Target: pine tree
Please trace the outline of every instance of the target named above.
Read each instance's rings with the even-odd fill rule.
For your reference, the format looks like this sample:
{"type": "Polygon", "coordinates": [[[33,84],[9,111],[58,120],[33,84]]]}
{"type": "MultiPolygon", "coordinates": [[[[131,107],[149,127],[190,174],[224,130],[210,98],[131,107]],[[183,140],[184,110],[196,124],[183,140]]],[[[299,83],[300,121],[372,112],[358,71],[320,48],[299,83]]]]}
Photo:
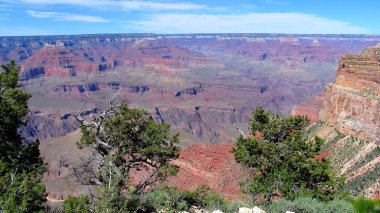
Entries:
{"type": "Polygon", "coordinates": [[[38,149],[39,141],[23,143],[22,137],[18,134],[17,130],[20,126],[25,124],[24,116],[29,112],[27,102],[31,95],[21,90],[18,82],[19,78],[18,72],[20,68],[12,60],[8,66],[2,65],[4,71],[0,73],[0,210],[6,212],[36,212],[43,211],[43,204],[45,201],[45,190],[44,186],[41,182],[41,176],[44,170],[43,163],[38,149]]]}
{"type": "Polygon", "coordinates": [[[276,115],[259,107],[253,113],[253,117],[250,123],[251,137],[246,137],[240,136],[237,140],[236,147],[233,151],[236,160],[249,168],[253,169],[256,175],[251,181],[246,192],[256,197],[263,197],[269,202],[276,194],[286,198],[292,199],[301,196],[311,196],[319,199],[326,200],[332,199],[338,196],[338,190],[344,182],[334,177],[330,169],[330,165],[327,159],[319,159],[315,157],[321,150],[321,146],[324,141],[319,137],[309,140],[303,132],[304,128],[308,125],[308,119],[303,116],[292,116],[288,117],[284,116],[276,115]]]}
{"type": "Polygon", "coordinates": [[[127,105],[123,104],[114,106],[111,99],[110,105],[98,118],[94,117],[92,121],[88,122],[78,114],[76,119],[81,122],[82,138],[78,143],[79,147],[89,146],[92,147],[97,159],[97,167],[96,171],[91,173],[97,175],[91,179],[91,183],[98,186],[96,195],[91,200],[91,209],[96,212],[116,212],[135,211],[133,205],[130,205],[128,198],[136,197],[150,189],[157,183],[169,176],[177,173],[178,168],[170,163],[173,159],[177,158],[179,151],[179,134],[170,134],[170,125],[158,123],[151,119],[146,111],[138,109],[130,109],[127,105]],[[148,175],[142,176],[133,185],[129,180],[134,179],[133,175],[133,171],[143,171],[148,175]]]}

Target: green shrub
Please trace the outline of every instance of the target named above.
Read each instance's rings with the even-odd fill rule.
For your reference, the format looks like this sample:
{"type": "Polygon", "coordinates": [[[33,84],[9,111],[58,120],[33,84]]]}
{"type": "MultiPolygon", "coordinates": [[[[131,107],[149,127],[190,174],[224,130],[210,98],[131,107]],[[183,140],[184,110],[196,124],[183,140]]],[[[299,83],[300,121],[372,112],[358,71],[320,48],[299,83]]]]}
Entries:
{"type": "Polygon", "coordinates": [[[156,210],[156,211],[165,209],[169,212],[171,212],[187,210],[189,206],[185,199],[184,198],[184,192],[179,190],[174,187],[166,186],[161,186],[160,188],[156,189],[151,192],[146,193],[140,196],[139,202],[140,204],[139,209],[143,209],[144,211],[148,209],[152,209],[156,210]]]}
{"type": "Polygon", "coordinates": [[[331,200],[345,196],[340,189],[344,183],[343,178],[338,178],[331,170],[329,160],[314,158],[320,153],[322,145],[325,142],[320,138],[309,139],[305,135],[304,131],[308,123],[307,117],[299,116],[293,116],[287,117],[274,114],[269,111],[265,111],[262,107],[258,107],[252,114],[252,118],[250,122],[250,133],[253,137],[239,136],[236,143],[236,147],[232,151],[237,162],[251,169],[256,173],[255,178],[250,179],[242,184],[249,184],[245,192],[253,197],[263,197],[255,200],[256,204],[267,204],[271,202],[275,194],[280,193],[284,198],[291,199],[303,196],[309,196],[323,200],[331,200]]]}
{"type": "Polygon", "coordinates": [[[355,209],[355,212],[360,213],[380,213],[380,200],[372,200],[361,197],[362,198],[353,199],[349,201],[353,204],[353,205],[355,209]]]}
{"type": "Polygon", "coordinates": [[[253,207],[252,205],[248,205],[241,202],[228,202],[221,196],[206,186],[202,186],[193,191],[185,191],[169,186],[160,186],[159,188],[149,192],[139,195],[128,198],[128,204],[129,210],[132,212],[138,211],[139,212],[156,212],[161,210],[165,210],[167,212],[173,212],[188,211],[191,206],[195,206],[212,211],[213,210],[220,210],[224,212],[235,212],[241,207],[253,207]]]}
{"type": "Polygon", "coordinates": [[[64,202],[63,209],[65,213],[89,213],[89,201],[90,201],[88,196],[79,196],[77,197],[68,197],[64,202]]]}
{"type": "Polygon", "coordinates": [[[205,186],[200,186],[202,187],[198,187],[195,191],[189,192],[185,192],[185,196],[184,198],[189,204],[205,208],[212,210],[219,209],[223,209],[226,204],[226,202],[223,197],[213,191],[207,187],[205,186]]]}
{"type": "Polygon", "coordinates": [[[289,211],[300,213],[349,213],[354,212],[354,206],[347,201],[343,200],[335,200],[326,202],[324,201],[319,201],[313,198],[309,197],[303,197],[301,198],[297,198],[293,201],[282,199],[274,203],[267,207],[262,207],[269,212],[274,213],[281,213],[289,211]]]}

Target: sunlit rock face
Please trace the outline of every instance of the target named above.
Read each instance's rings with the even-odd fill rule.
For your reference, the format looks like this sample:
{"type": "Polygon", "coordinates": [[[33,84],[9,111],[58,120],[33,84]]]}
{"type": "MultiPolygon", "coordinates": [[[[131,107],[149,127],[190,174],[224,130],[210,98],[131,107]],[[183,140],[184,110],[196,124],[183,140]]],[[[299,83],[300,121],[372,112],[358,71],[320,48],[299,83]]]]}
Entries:
{"type": "Polygon", "coordinates": [[[356,56],[348,55],[343,57],[340,61],[335,84],[327,84],[324,107],[321,113],[321,118],[338,129],[341,133],[356,136],[362,139],[372,141],[379,141],[380,133],[380,46],[378,45],[365,49],[361,54],[356,56]]]}

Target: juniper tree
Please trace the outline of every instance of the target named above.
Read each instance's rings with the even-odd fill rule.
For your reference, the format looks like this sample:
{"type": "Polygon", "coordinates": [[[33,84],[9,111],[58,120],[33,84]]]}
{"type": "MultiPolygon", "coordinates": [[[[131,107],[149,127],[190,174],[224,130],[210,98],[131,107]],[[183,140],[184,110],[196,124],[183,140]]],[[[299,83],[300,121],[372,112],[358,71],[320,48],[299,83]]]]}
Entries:
{"type": "Polygon", "coordinates": [[[27,102],[31,96],[20,89],[19,78],[18,72],[20,68],[12,60],[8,66],[2,65],[3,70],[0,74],[0,211],[9,212],[34,212],[43,211],[43,204],[45,201],[44,191],[44,186],[41,182],[41,176],[44,170],[43,163],[38,149],[39,141],[29,141],[23,142],[22,137],[18,134],[17,130],[20,126],[25,124],[24,116],[29,112],[27,102]]]}
{"type": "Polygon", "coordinates": [[[255,177],[250,181],[249,186],[246,192],[257,197],[264,197],[268,202],[277,194],[290,199],[300,196],[310,196],[324,200],[332,199],[338,195],[337,191],[343,183],[341,179],[335,178],[330,169],[330,165],[328,159],[320,159],[316,157],[321,150],[321,146],[324,141],[319,137],[309,140],[303,132],[304,128],[308,125],[308,119],[304,116],[291,116],[289,117],[277,115],[258,107],[252,114],[253,116],[250,122],[251,137],[241,136],[237,139],[236,147],[233,151],[236,161],[254,170],[256,173],[255,177]]]}
{"type": "Polygon", "coordinates": [[[175,146],[179,143],[179,134],[170,134],[170,126],[162,123],[158,123],[151,119],[149,115],[146,111],[138,109],[131,109],[126,104],[116,105],[114,103],[115,95],[110,101],[106,110],[97,117],[93,116],[92,120],[88,123],[78,112],[77,119],[81,124],[82,138],[78,143],[79,147],[91,146],[97,156],[97,167],[96,172],[97,176],[92,183],[98,186],[98,190],[92,202],[96,211],[103,212],[127,211],[129,207],[126,198],[132,195],[140,194],[151,188],[158,182],[165,179],[169,175],[174,175],[178,171],[177,167],[170,164],[171,160],[177,157],[179,152],[179,147],[175,146]],[[137,170],[143,171],[147,175],[143,175],[138,178],[133,177],[137,170]],[[135,183],[131,183],[130,179],[134,179],[135,183]]]}

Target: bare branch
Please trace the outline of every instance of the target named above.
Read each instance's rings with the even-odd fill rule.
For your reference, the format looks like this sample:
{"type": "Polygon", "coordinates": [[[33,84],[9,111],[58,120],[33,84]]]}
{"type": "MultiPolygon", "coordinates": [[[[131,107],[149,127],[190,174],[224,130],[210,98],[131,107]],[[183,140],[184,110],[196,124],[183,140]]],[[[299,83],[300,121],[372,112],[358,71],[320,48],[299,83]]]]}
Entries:
{"type": "Polygon", "coordinates": [[[238,127],[236,126],[236,122],[234,122],[234,126],[237,130],[243,137],[244,138],[246,138],[246,136],[243,130],[242,130],[238,127]]]}
{"type": "Polygon", "coordinates": [[[120,93],[121,87],[119,87],[118,92],[113,95],[109,101],[109,108],[113,108],[116,107],[113,102],[114,102],[114,100],[118,97],[120,93]]]}
{"type": "Polygon", "coordinates": [[[87,127],[91,127],[92,124],[87,122],[82,116],[80,116],[81,111],[84,109],[87,103],[87,99],[86,99],[84,104],[83,105],[75,114],[76,120],[82,124],[83,126],[87,127]]]}
{"type": "Polygon", "coordinates": [[[87,153],[85,156],[81,157],[79,162],[73,166],[73,173],[74,175],[80,183],[87,185],[88,184],[102,185],[102,183],[99,176],[94,164],[96,159],[96,157],[94,153],[87,153]]]}

